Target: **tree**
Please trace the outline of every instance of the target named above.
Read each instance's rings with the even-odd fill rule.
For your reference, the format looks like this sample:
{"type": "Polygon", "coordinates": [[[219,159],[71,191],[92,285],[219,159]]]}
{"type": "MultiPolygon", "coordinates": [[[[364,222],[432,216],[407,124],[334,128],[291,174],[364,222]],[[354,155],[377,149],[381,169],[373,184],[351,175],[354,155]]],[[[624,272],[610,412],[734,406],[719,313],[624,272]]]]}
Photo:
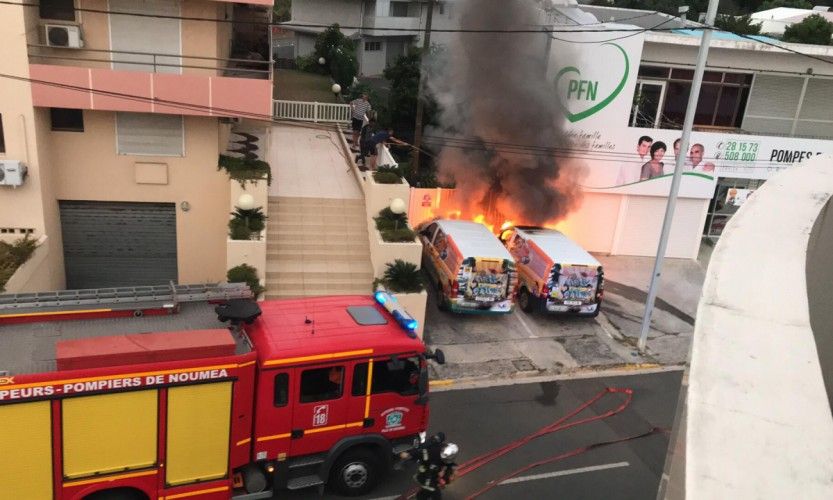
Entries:
{"type": "Polygon", "coordinates": [[[783,40],[787,42],[791,42],[821,45],[830,45],[833,34],[833,24],[817,13],[805,18],[802,22],[791,25],[786,28],[784,33],[783,40]]]}
{"type": "Polygon", "coordinates": [[[782,7],[806,9],[812,9],[813,7],[812,3],[806,0],[765,0],[761,5],[759,11],[767,10],[782,7]]]}
{"type": "Polygon", "coordinates": [[[285,22],[291,20],[291,10],[292,0],[275,0],[273,8],[273,20],[276,22],[285,22]]]}
{"type": "MultiPolygon", "coordinates": [[[[409,136],[413,133],[416,111],[422,60],[420,49],[412,48],[407,54],[399,57],[395,64],[385,69],[383,75],[390,83],[391,90],[388,102],[388,110],[391,121],[390,125],[402,135],[409,136]]],[[[436,110],[436,103],[428,96],[425,107],[425,118],[424,123],[431,123],[436,110]]]]}
{"type": "Polygon", "coordinates": [[[725,14],[721,14],[716,17],[715,26],[719,29],[737,34],[750,35],[756,35],[761,33],[761,25],[758,21],[753,21],[749,15],[739,16],[734,16],[725,14]]]}
{"type": "Polygon", "coordinates": [[[323,57],[334,81],[346,90],[352,85],[355,77],[358,73],[358,64],[355,54],[355,45],[341,32],[338,24],[334,24],[318,35],[315,44],[314,59],[317,60],[323,57]]]}

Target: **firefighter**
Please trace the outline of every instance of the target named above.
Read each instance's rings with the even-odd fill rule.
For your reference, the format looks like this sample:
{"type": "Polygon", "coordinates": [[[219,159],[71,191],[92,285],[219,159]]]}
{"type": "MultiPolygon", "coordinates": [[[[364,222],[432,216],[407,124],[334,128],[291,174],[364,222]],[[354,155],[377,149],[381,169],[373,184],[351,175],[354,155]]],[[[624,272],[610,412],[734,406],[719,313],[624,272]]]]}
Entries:
{"type": "Polygon", "coordinates": [[[453,479],[456,465],[453,461],[459,448],[454,443],[445,443],[445,435],[440,432],[424,443],[409,451],[401,453],[399,457],[405,460],[414,459],[418,460],[418,467],[414,479],[418,484],[420,489],[416,496],[417,500],[433,500],[442,498],[441,489],[453,479]]]}

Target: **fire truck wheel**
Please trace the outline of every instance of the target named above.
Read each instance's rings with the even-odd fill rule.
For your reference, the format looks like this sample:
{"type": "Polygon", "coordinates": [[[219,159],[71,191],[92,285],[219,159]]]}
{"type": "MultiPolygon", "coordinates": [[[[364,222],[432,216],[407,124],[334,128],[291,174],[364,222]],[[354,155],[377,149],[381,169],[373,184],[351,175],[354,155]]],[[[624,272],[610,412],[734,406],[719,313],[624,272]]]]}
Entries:
{"type": "Polygon", "coordinates": [[[379,481],[382,469],[378,456],[370,450],[361,448],[347,451],[340,457],[331,470],[331,476],[330,483],[335,490],[344,495],[351,496],[359,496],[370,492],[379,481]]]}
{"type": "Polygon", "coordinates": [[[530,293],[526,287],[522,287],[519,292],[518,297],[518,303],[520,307],[523,311],[528,313],[532,312],[533,308],[532,302],[532,298],[530,293]]]}

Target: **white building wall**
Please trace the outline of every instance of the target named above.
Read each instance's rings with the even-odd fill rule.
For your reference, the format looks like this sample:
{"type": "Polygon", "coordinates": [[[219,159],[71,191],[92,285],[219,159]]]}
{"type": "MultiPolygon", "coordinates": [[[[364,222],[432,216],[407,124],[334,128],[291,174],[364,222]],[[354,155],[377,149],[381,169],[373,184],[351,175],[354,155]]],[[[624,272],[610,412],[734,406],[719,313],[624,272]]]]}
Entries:
{"type": "Polygon", "coordinates": [[[313,53],[316,39],[314,35],[299,33],[295,33],[295,57],[300,57],[307,56],[313,53]]]}
{"type": "Polygon", "coordinates": [[[338,23],[345,26],[357,26],[361,25],[362,17],[362,0],[301,0],[292,2],[292,9],[291,13],[293,22],[307,22],[319,24],[325,24],[338,23]]]}
{"type": "Polygon", "coordinates": [[[360,71],[361,75],[366,76],[374,76],[381,75],[385,68],[386,58],[386,51],[387,45],[386,40],[377,38],[364,38],[359,47],[360,71]],[[379,42],[381,46],[381,50],[375,51],[365,51],[366,42],[379,42]]]}

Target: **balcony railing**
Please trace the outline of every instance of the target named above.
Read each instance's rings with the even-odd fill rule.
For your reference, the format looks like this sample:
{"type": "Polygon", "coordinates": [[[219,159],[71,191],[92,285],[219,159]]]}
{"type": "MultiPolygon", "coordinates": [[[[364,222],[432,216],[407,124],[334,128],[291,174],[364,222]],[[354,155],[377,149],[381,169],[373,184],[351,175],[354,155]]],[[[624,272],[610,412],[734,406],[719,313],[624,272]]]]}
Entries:
{"type": "Polygon", "coordinates": [[[275,119],[285,119],[316,122],[333,123],[350,123],[350,106],[347,104],[340,104],[296,101],[278,100],[273,100],[273,114],[275,119]]]}
{"type": "Polygon", "coordinates": [[[219,58],[130,51],[117,51],[101,49],[76,49],[78,55],[68,55],[68,49],[57,49],[45,45],[28,44],[30,61],[45,64],[69,65],[85,67],[111,68],[117,70],[139,71],[156,73],[189,74],[198,74],[203,71],[222,76],[261,79],[272,79],[272,61],[261,60],[219,58]]]}

